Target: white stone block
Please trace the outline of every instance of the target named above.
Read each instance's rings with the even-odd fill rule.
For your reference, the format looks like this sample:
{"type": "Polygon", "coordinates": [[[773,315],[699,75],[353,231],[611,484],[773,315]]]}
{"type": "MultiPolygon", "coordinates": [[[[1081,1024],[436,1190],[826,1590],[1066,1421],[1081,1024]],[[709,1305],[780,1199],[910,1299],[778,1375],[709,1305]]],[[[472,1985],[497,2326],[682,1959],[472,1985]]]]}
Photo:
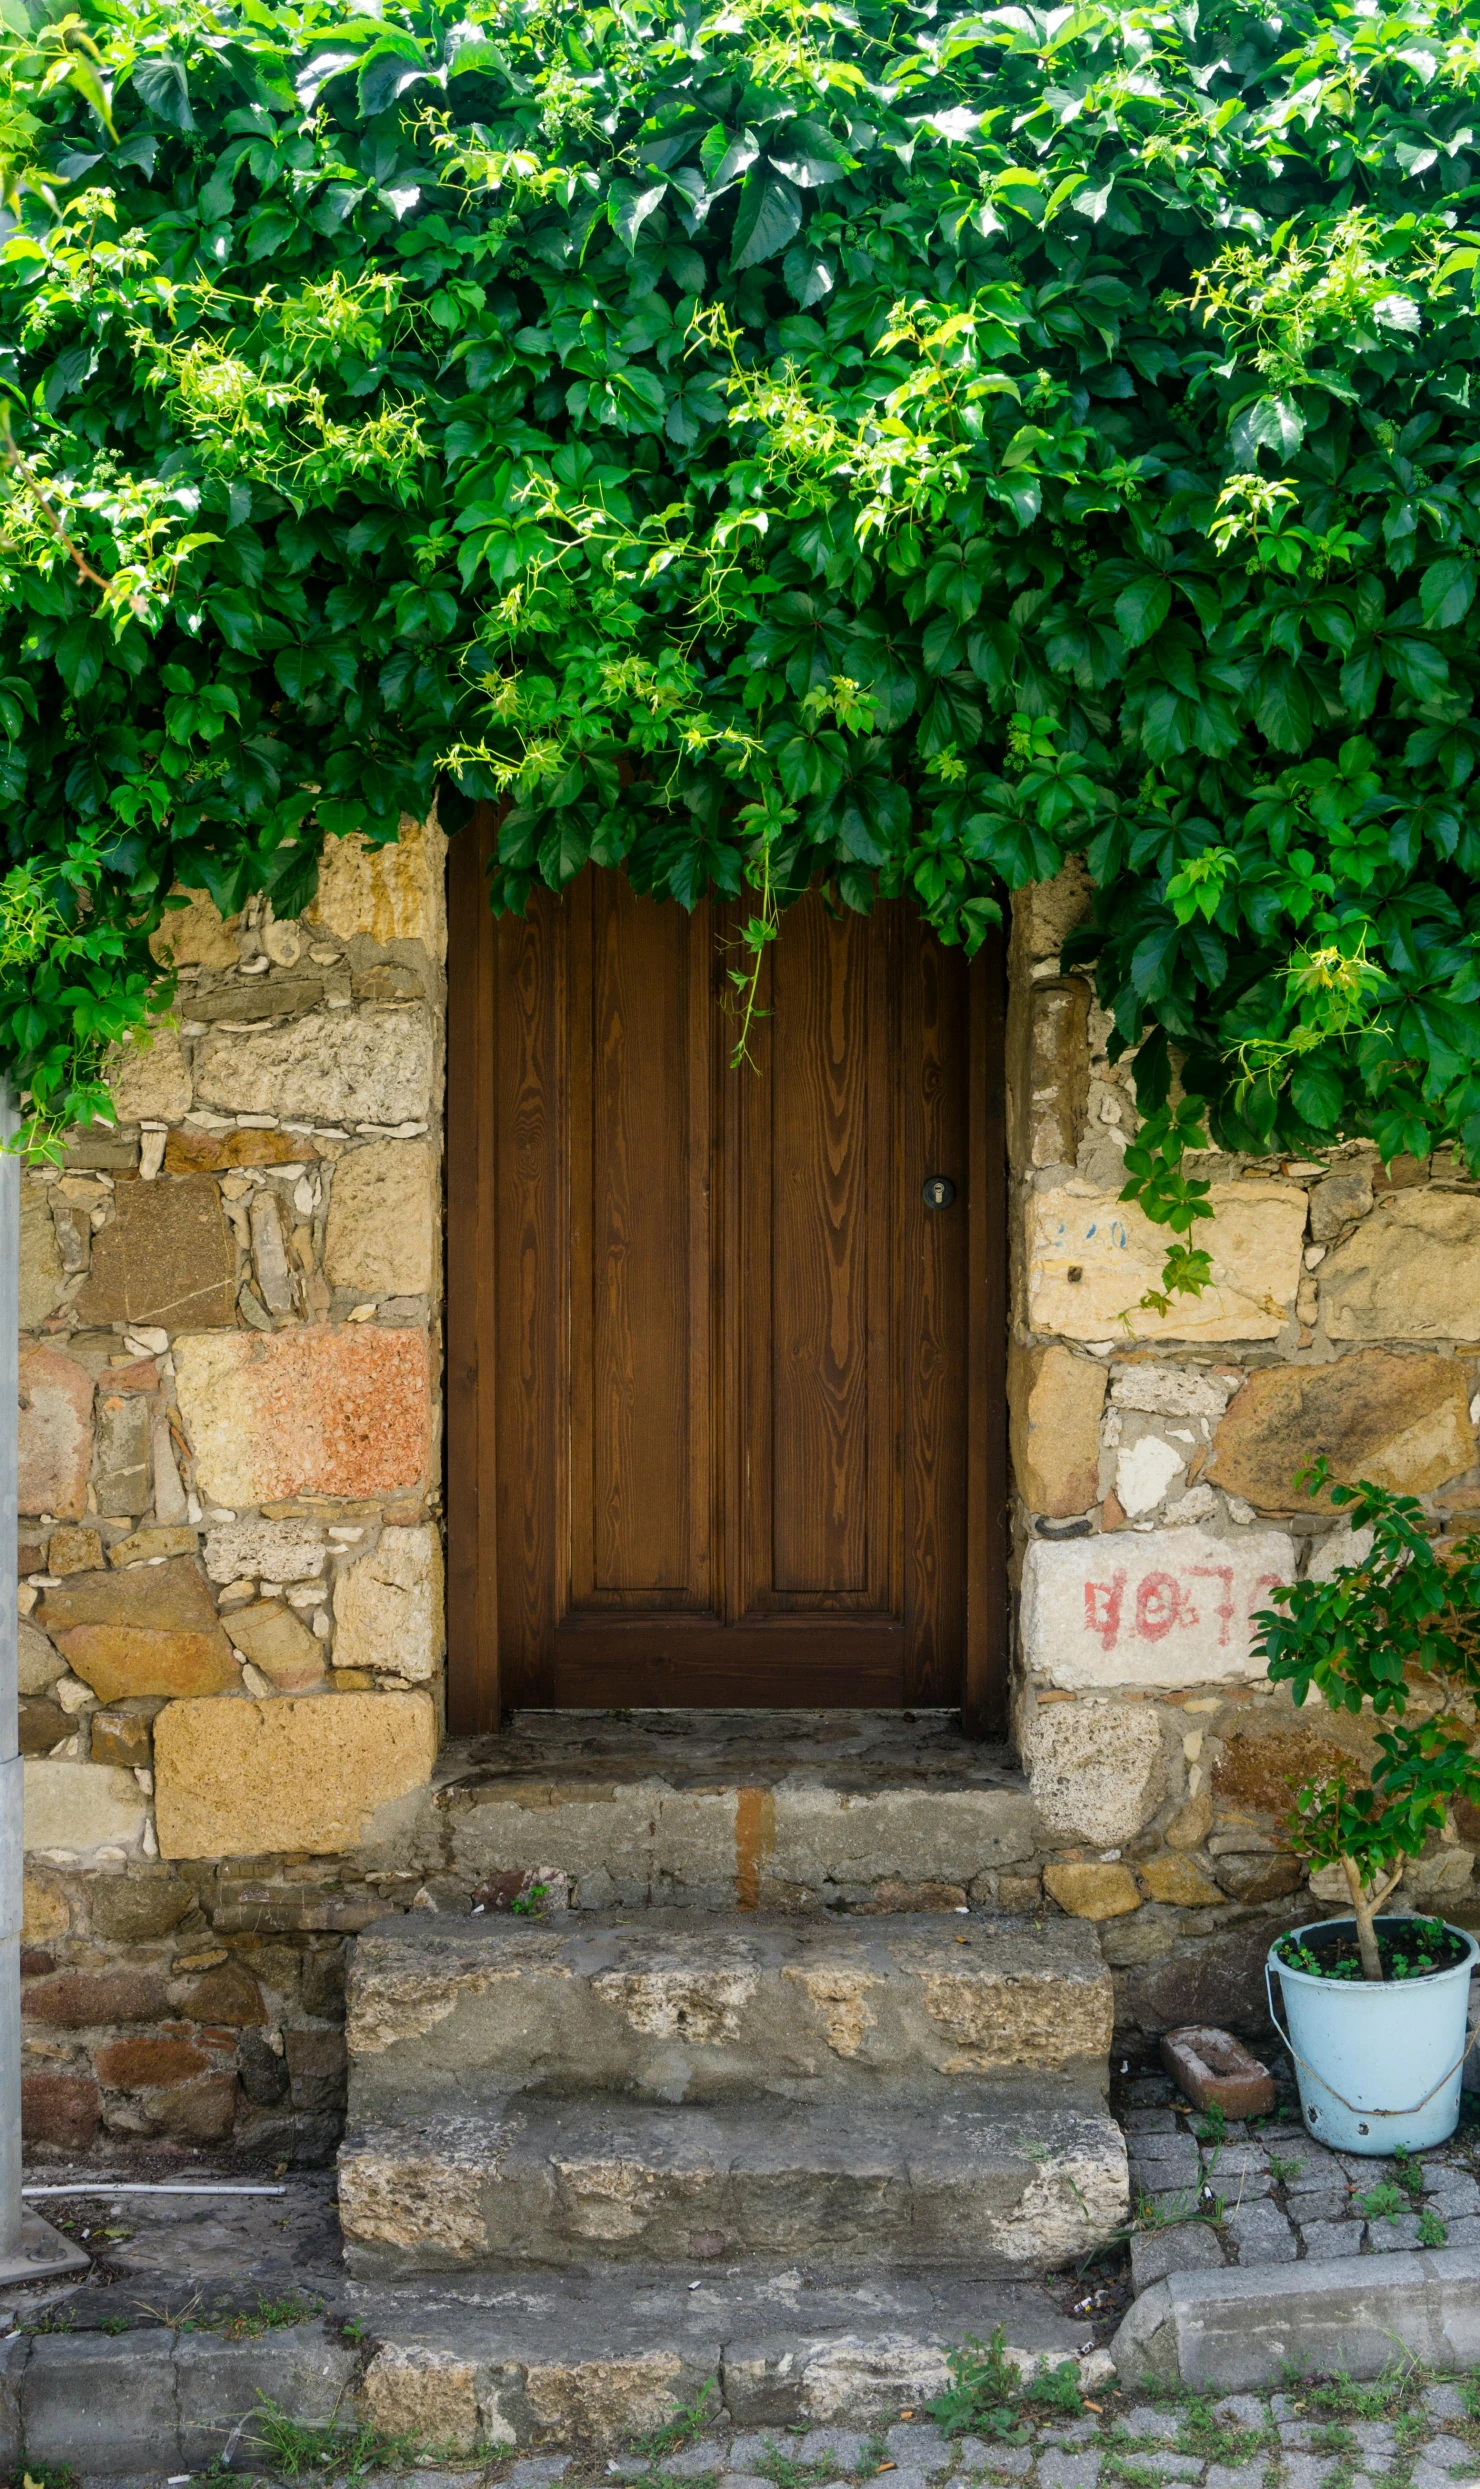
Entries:
{"type": "Polygon", "coordinates": [[[1026,1555],[1022,1592],[1023,1648],[1029,1671],[1053,1685],[1074,1690],[1128,1686],[1181,1688],[1204,1683],[1258,1681],[1264,1674],[1263,1662],[1252,1653],[1252,1613],[1267,1604],[1274,1584],[1295,1578],[1292,1540],[1280,1531],[1241,1532],[1237,1539],[1220,1539],[1202,1528],[1174,1528],[1141,1536],[1118,1532],[1075,1541],[1033,1541],[1026,1555]]]}

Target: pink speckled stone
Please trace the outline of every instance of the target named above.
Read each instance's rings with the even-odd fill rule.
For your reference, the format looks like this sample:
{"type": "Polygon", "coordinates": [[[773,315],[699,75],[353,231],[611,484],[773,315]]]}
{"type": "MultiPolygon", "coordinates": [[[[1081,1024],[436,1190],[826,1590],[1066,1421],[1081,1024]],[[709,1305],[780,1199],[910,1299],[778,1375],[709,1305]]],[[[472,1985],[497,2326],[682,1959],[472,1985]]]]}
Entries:
{"type": "Polygon", "coordinates": [[[322,1325],[264,1335],[219,1332],[186,1336],[175,1343],[180,1408],[194,1449],[200,1493],[210,1502],[237,1509],[309,1493],[358,1500],[414,1489],[427,1474],[431,1447],[431,1377],[427,1338],[418,1330],[322,1325]]]}

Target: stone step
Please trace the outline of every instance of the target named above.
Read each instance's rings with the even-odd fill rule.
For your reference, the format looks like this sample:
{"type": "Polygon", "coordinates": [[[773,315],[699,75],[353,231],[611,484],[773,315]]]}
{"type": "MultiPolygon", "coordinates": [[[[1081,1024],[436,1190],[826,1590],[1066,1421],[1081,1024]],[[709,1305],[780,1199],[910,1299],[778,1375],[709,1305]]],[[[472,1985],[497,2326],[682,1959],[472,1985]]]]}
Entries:
{"type": "Polygon", "coordinates": [[[832,2270],[965,2264],[988,2276],[1043,2272],[1104,2243],[1128,2218],[1128,2182],[1124,2140],[1092,2087],[1043,2074],[995,2089],[980,2106],[744,2103],[676,2107],[601,2098],[546,2102],[515,2094],[501,2105],[373,2123],[353,2116],[339,2160],[339,2211],[350,2271],[364,2275],[463,2270],[507,2263],[558,2266],[630,2261],[687,2263],[797,2257],[832,2270]]]}
{"type": "Polygon", "coordinates": [[[516,2090],[557,2097],[596,2092],[693,2105],[770,2096],[802,2102],[952,2101],[1023,2073],[1069,2075],[1104,2087],[1113,2005],[1110,1974],[1088,1923],[945,1915],[816,1919],[652,1910],[626,1921],[598,1913],[560,1912],[539,1923],[512,1916],[446,1919],[416,1913],[370,1928],[358,1938],[349,1984],[351,2114],[364,2121],[496,2101],[516,2090]]]}
{"type": "MultiPolygon", "coordinates": [[[[580,1909],[662,1906],[800,1910],[874,1905],[893,1910],[942,1908],[953,1903],[1028,1908],[1003,1892],[1026,1877],[1032,1894],[1043,1836],[1025,1778],[1007,1749],[963,1738],[956,1713],[789,1712],[653,1712],[639,1714],[518,1712],[492,1737],[448,1741],[438,1760],[429,1807],[416,1837],[415,1864],[427,1878],[466,1889],[488,1879],[554,1869],[568,1877],[580,1909]]],[[[387,1865],[412,1864],[405,1831],[387,1865]]]]}

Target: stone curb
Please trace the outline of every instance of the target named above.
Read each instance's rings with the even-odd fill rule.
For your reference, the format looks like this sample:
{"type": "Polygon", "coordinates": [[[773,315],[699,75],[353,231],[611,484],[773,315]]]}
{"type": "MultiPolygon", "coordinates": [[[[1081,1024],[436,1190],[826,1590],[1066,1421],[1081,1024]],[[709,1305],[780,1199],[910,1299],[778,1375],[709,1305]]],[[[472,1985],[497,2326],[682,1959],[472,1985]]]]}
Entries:
{"type": "Polygon", "coordinates": [[[234,2436],[236,2453],[253,2449],[251,2418],[261,2396],[269,2398],[300,2422],[319,2425],[352,2417],[359,2352],[314,2322],[236,2342],[159,2325],[112,2336],[95,2333],[15,2335],[0,2343],[0,2462],[69,2465],[84,2475],[199,2470],[224,2453],[234,2436]]]}
{"type": "Polygon", "coordinates": [[[1292,2265],[1175,2273],[1156,2283],[1133,2304],[1109,2348],[1123,2386],[1238,2392],[1279,2386],[1293,2373],[1343,2372],[1357,2380],[1376,2378],[1401,2351],[1441,2371],[1480,2364],[1480,2249],[1456,2248],[1385,2254],[1379,2258],[1311,2259],[1292,2265]]]}

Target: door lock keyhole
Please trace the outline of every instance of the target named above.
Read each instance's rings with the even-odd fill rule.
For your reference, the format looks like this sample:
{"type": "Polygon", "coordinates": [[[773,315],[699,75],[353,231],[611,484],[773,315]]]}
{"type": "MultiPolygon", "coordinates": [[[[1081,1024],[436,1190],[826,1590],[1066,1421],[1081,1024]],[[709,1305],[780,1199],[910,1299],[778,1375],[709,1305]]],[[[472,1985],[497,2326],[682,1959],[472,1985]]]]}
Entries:
{"type": "Polygon", "coordinates": [[[943,1176],[931,1176],[926,1179],[922,1189],[923,1200],[928,1208],[940,1210],[950,1207],[956,1199],[956,1186],[952,1180],[943,1176]]]}

